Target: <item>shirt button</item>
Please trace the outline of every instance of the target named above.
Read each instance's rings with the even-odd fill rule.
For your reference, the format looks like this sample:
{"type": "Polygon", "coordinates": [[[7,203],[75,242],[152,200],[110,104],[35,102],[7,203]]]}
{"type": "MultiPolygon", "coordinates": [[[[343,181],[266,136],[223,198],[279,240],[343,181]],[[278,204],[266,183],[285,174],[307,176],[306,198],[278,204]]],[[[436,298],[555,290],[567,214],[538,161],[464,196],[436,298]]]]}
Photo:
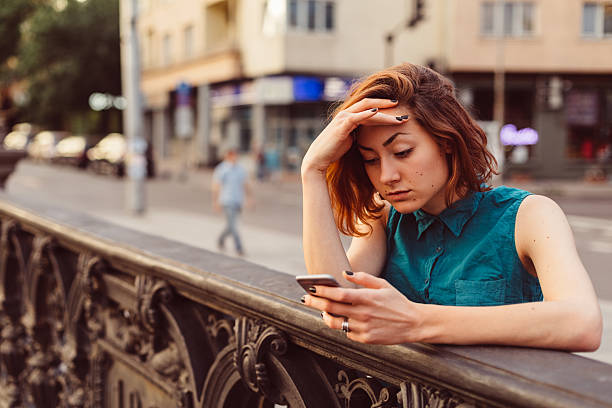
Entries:
{"type": "Polygon", "coordinates": [[[436,249],[436,252],[440,252],[442,249],[439,245],[436,249]]]}

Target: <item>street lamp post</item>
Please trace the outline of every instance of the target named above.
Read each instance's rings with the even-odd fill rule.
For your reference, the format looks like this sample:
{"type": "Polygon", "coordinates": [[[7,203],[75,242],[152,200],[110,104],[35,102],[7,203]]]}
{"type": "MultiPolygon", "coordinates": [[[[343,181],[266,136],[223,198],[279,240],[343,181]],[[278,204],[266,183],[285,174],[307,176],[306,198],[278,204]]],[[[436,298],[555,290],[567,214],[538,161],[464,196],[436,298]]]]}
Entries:
{"type": "MultiPolygon", "coordinates": [[[[504,5],[502,0],[497,0],[494,4],[494,23],[496,39],[496,51],[494,73],[494,94],[493,119],[497,126],[497,130],[494,135],[498,140],[494,141],[499,145],[499,131],[504,124],[505,108],[505,39],[503,9],[504,5]]],[[[503,175],[504,157],[504,149],[500,144],[497,157],[499,175],[494,178],[500,182],[503,175]]]]}
{"type": "Polygon", "coordinates": [[[124,126],[127,143],[126,162],[126,206],[128,211],[133,214],[143,214],[146,206],[145,201],[144,183],[146,170],[146,161],[145,157],[146,143],[143,137],[142,108],[142,100],[140,90],[140,64],[137,27],[138,13],[138,0],[122,0],[120,9],[122,56],[122,84],[127,103],[124,113],[124,126]]]}

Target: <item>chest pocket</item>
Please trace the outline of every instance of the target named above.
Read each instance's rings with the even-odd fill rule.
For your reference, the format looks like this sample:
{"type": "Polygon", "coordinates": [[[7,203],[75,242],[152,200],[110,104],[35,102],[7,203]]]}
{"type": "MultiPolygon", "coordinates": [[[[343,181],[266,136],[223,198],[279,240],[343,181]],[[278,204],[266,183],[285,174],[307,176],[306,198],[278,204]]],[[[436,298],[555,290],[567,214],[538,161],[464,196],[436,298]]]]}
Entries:
{"type": "Polygon", "coordinates": [[[506,280],[504,279],[489,281],[481,281],[459,280],[455,281],[456,306],[488,306],[501,305],[505,304],[506,280]]]}

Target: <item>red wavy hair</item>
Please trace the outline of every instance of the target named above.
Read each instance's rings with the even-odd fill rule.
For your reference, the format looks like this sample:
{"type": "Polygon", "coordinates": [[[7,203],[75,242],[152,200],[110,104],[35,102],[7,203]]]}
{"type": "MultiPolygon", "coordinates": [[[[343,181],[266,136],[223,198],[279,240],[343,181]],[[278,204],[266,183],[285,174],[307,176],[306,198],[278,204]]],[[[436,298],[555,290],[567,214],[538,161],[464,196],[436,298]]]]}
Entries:
{"type": "MultiPolygon", "coordinates": [[[[497,163],[494,157],[487,149],[487,139],[484,132],[456,98],[454,85],[448,79],[433,70],[419,65],[404,63],[373,74],[353,86],[348,96],[333,112],[332,116],[365,98],[394,99],[411,110],[412,120],[416,120],[434,139],[439,146],[450,149],[447,159],[449,170],[448,186],[445,197],[447,206],[450,206],[453,195],[473,191],[485,191],[491,188],[485,185],[496,172],[497,163]]],[[[384,205],[375,198],[375,190],[366,173],[357,147],[354,143],[350,150],[338,161],[332,164],[327,170],[326,177],[338,229],[345,234],[353,236],[364,236],[370,233],[357,226],[361,223],[370,226],[370,221],[380,218],[384,205]]]]}

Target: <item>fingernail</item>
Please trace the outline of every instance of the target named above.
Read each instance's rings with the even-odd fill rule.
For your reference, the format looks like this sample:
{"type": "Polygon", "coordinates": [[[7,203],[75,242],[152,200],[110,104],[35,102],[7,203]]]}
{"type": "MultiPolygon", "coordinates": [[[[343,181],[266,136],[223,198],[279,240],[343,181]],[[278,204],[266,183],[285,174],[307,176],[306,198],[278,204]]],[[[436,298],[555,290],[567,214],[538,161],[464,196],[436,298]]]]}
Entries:
{"type": "Polygon", "coordinates": [[[349,276],[351,276],[355,274],[351,271],[345,270],[344,273],[349,276]]]}
{"type": "Polygon", "coordinates": [[[396,99],[389,100],[393,103],[397,103],[399,101],[397,99],[396,99]]]}
{"type": "Polygon", "coordinates": [[[303,295],[300,300],[302,302],[300,303],[305,303],[305,296],[307,295],[303,295]]]}
{"type": "Polygon", "coordinates": [[[402,121],[403,119],[403,117],[401,116],[396,116],[396,120],[398,121],[402,121]]]}
{"type": "Polygon", "coordinates": [[[407,115],[404,115],[400,117],[404,120],[405,120],[409,118],[411,116],[407,115]]]}
{"type": "Polygon", "coordinates": [[[378,108],[373,108],[369,110],[372,112],[377,112],[378,110],[378,108]]]}
{"type": "Polygon", "coordinates": [[[308,290],[312,293],[316,293],[316,288],[314,287],[309,287],[308,290]]]}

